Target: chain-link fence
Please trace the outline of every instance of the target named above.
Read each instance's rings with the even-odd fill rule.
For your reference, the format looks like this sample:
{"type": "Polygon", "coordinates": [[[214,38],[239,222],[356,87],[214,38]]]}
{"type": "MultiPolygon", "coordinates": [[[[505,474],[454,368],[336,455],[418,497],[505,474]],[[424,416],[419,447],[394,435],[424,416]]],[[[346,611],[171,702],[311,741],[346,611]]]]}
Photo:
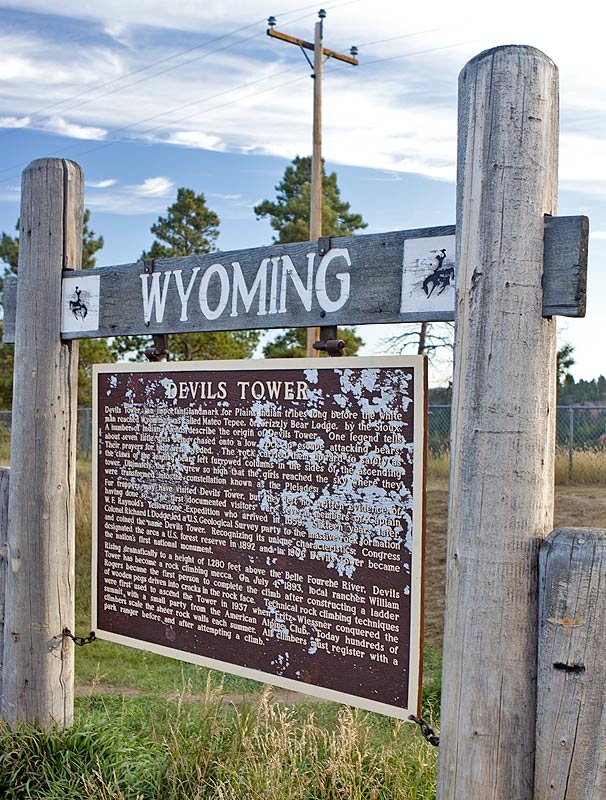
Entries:
{"type": "MultiPolygon", "coordinates": [[[[85,458],[91,457],[92,431],[92,410],[87,408],[78,410],[77,425],[77,441],[78,455],[85,458]]],[[[10,451],[11,425],[12,415],[12,411],[0,411],[0,453],[5,461],[10,451]]]]}
{"type": "MultiPolygon", "coordinates": [[[[556,420],[556,475],[558,482],[600,483],[606,484],[606,406],[558,406],[556,420]]],[[[430,405],[428,409],[428,443],[430,458],[439,458],[449,451],[451,409],[450,405],[430,405]]]]}
{"type": "MultiPolygon", "coordinates": [[[[556,475],[559,482],[606,483],[606,406],[558,406],[556,419],[557,471],[556,475]]],[[[430,458],[440,458],[449,452],[451,409],[450,405],[430,405],[428,409],[428,442],[430,458]]],[[[77,430],[79,455],[86,458],[91,456],[92,426],[92,409],[79,409],[77,430]]],[[[0,411],[0,450],[8,452],[10,445],[11,411],[0,411]]]]}

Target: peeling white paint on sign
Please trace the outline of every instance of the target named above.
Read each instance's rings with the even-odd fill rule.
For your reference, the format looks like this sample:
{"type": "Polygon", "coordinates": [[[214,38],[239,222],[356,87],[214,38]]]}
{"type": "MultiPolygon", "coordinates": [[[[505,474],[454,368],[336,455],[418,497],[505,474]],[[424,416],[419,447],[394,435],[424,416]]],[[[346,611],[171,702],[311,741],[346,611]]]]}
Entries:
{"type": "Polygon", "coordinates": [[[346,701],[401,716],[418,700],[424,432],[424,359],[338,359],[315,362],[222,362],[218,364],[116,365],[95,368],[97,448],[95,466],[101,495],[97,508],[97,582],[94,623],[101,636],[171,653],[198,663],[221,663],[221,668],[317,694],[351,698],[346,701]]]}

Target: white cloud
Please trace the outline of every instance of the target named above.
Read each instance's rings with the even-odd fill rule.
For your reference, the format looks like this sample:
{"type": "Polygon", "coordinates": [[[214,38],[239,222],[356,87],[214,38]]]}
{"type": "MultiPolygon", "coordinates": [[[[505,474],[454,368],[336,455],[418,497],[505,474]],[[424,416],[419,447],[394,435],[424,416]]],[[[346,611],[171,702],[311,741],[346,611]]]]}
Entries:
{"type": "Polygon", "coordinates": [[[51,117],[43,123],[41,127],[46,131],[71,138],[91,140],[100,140],[105,138],[107,134],[106,130],[101,128],[89,126],[84,126],[73,122],[69,122],[61,117],[51,117]]]}
{"type": "Polygon", "coordinates": [[[225,149],[221,142],[221,139],[217,136],[210,135],[197,131],[180,131],[170,134],[164,141],[167,143],[188,147],[202,149],[219,151],[225,149]]]}
{"type": "MultiPolygon", "coordinates": [[[[275,155],[286,158],[311,152],[312,84],[308,67],[297,48],[265,37],[267,7],[259,0],[231,0],[228,16],[221,1],[183,2],[168,15],[160,0],[140,0],[136,5],[118,0],[62,0],[60,15],[81,26],[81,39],[69,44],[69,59],[56,25],[48,25],[48,36],[32,26],[26,33],[0,32],[2,55],[0,101],[8,127],[31,116],[31,124],[71,138],[103,139],[114,130],[123,139],[140,139],[214,151],[275,155]],[[32,110],[43,109],[48,102],[69,106],[55,120],[38,121],[32,110]]],[[[372,8],[351,1],[329,8],[325,26],[325,44],[345,53],[353,43],[360,46],[360,65],[356,68],[330,61],[326,64],[324,82],[323,153],[331,162],[401,172],[409,171],[440,179],[453,179],[455,166],[457,76],[467,60],[482,50],[513,40],[541,48],[561,66],[563,108],[569,107],[568,119],[583,131],[583,139],[565,127],[561,146],[560,173],[562,181],[601,184],[595,164],[606,163],[606,145],[600,115],[601,31],[579,19],[545,26],[543,12],[521,0],[511,0],[507,16],[495,24],[478,0],[465,0],[462,10],[445,1],[411,7],[404,16],[396,0],[376,0],[372,8]]],[[[286,0],[278,21],[279,30],[311,39],[317,10],[301,8],[296,0],[286,0]]],[[[48,0],[20,0],[19,10],[56,14],[56,7],[48,0]]]]}
{"type": "Polygon", "coordinates": [[[85,186],[92,188],[103,189],[111,187],[117,184],[117,179],[106,179],[96,182],[91,182],[87,181],[85,186]]]}
{"type": "Polygon", "coordinates": [[[229,194],[213,193],[209,193],[208,196],[214,198],[226,201],[237,201],[242,200],[242,194],[229,194]]]}
{"type": "Polygon", "coordinates": [[[12,129],[19,128],[23,128],[28,126],[31,121],[31,117],[16,117],[0,117],[0,128],[12,129]]]}
{"type": "Polygon", "coordinates": [[[144,179],[143,184],[133,185],[128,187],[128,192],[138,197],[164,197],[170,193],[174,185],[173,181],[168,178],[161,176],[144,179]]]}

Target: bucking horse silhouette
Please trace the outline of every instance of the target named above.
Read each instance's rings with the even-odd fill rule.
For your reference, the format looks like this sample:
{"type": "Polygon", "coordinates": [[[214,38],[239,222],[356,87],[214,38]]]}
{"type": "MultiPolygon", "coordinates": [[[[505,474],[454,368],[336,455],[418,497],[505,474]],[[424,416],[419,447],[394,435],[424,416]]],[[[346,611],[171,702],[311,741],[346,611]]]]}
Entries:
{"type": "Polygon", "coordinates": [[[87,316],[88,310],[87,306],[81,298],[81,290],[77,285],[75,288],[76,300],[70,300],[69,303],[70,308],[75,318],[83,320],[87,316]]]}
{"type": "Polygon", "coordinates": [[[442,267],[447,254],[445,249],[441,249],[435,257],[438,263],[437,266],[431,274],[426,277],[422,284],[424,293],[429,298],[436,289],[439,288],[438,295],[440,295],[451,283],[454,278],[454,266],[442,267]]]}

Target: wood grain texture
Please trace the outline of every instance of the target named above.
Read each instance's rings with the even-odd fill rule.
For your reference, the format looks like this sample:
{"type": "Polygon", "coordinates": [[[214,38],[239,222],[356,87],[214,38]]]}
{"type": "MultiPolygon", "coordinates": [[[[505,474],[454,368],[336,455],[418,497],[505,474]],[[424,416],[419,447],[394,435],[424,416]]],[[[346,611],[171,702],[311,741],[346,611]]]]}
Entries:
{"type": "Polygon", "coordinates": [[[7,539],[8,517],[8,500],[9,478],[10,470],[6,467],[0,467],[0,698],[2,694],[3,666],[3,659],[2,644],[4,640],[5,602],[6,577],[7,561],[7,539]]]}
{"type": "Polygon", "coordinates": [[[539,540],[552,528],[556,364],[555,323],[542,317],[543,215],[555,213],[557,182],[558,100],[557,71],[551,60],[534,48],[510,46],[483,52],[462,69],[459,82],[458,182],[457,187],[457,291],[443,679],[438,792],[439,800],[532,800],[533,784],[537,632],[537,557],[539,540]]]}
{"type": "MultiPolygon", "coordinates": [[[[227,313],[217,320],[205,320],[199,313],[186,322],[180,320],[181,304],[175,291],[168,293],[165,318],[160,325],[152,318],[149,325],[143,320],[140,276],[144,268],[142,263],[103,267],[90,271],[74,271],[73,276],[99,275],[102,295],[100,327],[96,330],[63,334],[63,338],[94,338],[117,335],[189,333],[202,330],[263,329],[267,328],[414,322],[449,321],[454,319],[454,305],[446,310],[433,310],[424,294],[420,293],[415,307],[402,311],[400,303],[403,249],[406,239],[455,235],[455,225],[332,239],[332,247],[347,247],[351,255],[351,300],[337,312],[324,313],[316,302],[308,312],[300,305],[292,304],[285,313],[260,315],[241,309],[237,319],[227,313]]],[[[545,252],[543,282],[543,316],[559,315],[579,318],[585,314],[588,243],[588,219],[584,217],[558,217],[546,216],[544,226],[545,252]]],[[[318,242],[310,242],[172,259],[157,259],[153,271],[161,273],[176,269],[182,270],[183,282],[187,287],[194,270],[203,270],[219,260],[228,266],[235,261],[240,262],[247,285],[252,287],[261,259],[290,253],[301,263],[305,263],[306,254],[318,250],[318,242]]],[[[13,342],[16,298],[16,279],[6,279],[3,299],[5,316],[3,342],[13,342]]]]}
{"type": "Polygon", "coordinates": [[[78,343],[61,343],[60,320],[62,269],[79,262],[82,235],[83,177],[79,167],[72,162],[46,158],[33,162],[23,173],[20,222],[19,285],[17,302],[10,489],[9,494],[7,595],[4,646],[4,676],[2,698],[2,717],[11,724],[19,720],[35,721],[44,726],[70,724],[73,711],[73,645],[62,637],[63,627],[74,627],[74,520],[78,343]]]}
{"type": "Polygon", "coordinates": [[[545,220],[544,239],[544,269],[543,316],[554,315],[584,317],[586,312],[587,274],[589,227],[589,220],[586,216],[572,217],[557,217],[547,216],[545,220]]]}
{"type": "Polygon", "coordinates": [[[539,605],[539,643],[535,793],[534,800],[600,800],[606,796],[606,667],[603,650],[606,639],[606,593],[604,589],[604,577],[606,573],[606,529],[567,528],[553,531],[542,544],[539,559],[540,596],[539,605]]]}

